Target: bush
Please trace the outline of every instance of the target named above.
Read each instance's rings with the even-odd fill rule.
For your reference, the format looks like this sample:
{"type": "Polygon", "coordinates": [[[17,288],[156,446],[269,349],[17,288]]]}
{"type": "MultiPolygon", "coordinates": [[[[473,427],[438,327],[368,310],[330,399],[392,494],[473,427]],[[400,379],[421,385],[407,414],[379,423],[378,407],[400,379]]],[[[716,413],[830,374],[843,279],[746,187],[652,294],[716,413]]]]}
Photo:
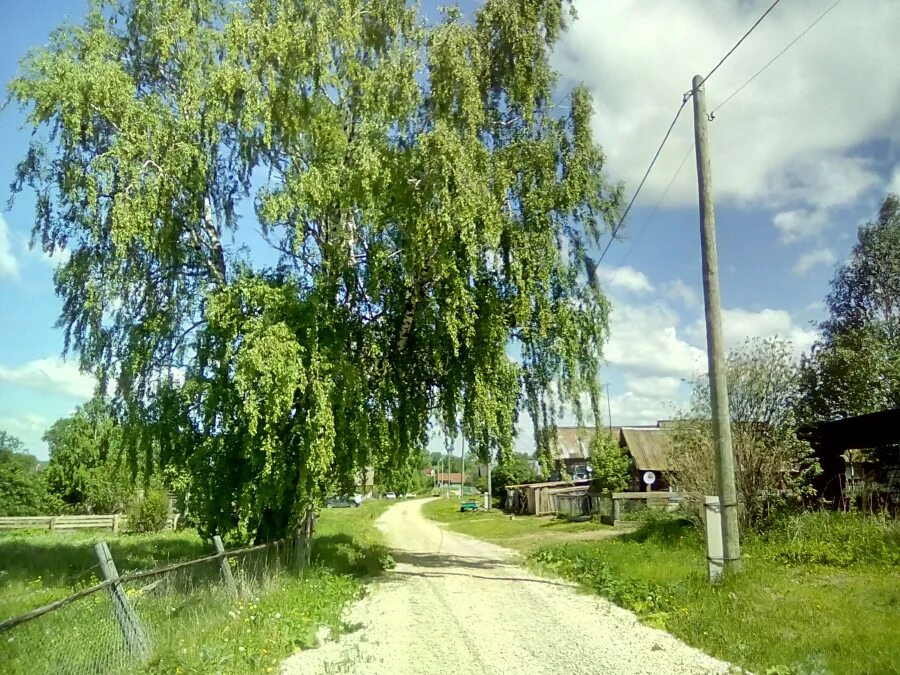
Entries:
{"type": "Polygon", "coordinates": [[[128,512],[128,526],[130,531],[142,533],[158,532],[164,529],[167,519],[169,502],[167,493],[158,487],[152,487],[145,490],[144,494],[135,498],[128,512]]]}

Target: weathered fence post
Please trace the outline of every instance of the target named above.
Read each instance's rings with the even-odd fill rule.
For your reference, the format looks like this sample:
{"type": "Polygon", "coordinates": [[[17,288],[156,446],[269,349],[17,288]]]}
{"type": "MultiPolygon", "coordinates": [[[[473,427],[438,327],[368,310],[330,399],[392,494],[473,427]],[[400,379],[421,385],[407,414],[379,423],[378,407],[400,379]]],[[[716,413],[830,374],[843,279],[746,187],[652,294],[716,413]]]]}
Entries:
{"type": "Polygon", "coordinates": [[[111,600],[116,618],[123,633],[127,647],[138,659],[144,660],[149,655],[149,644],[142,627],[119,581],[119,575],[107,544],[101,541],[95,545],[95,552],[99,561],[104,580],[112,582],[109,587],[111,600]]]}
{"type": "Polygon", "coordinates": [[[616,525],[619,520],[621,515],[620,508],[620,500],[616,499],[614,495],[612,495],[612,507],[613,525],[616,525]]]}
{"type": "Polygon", "coordinates": [[[49,529],[52,533],[55,529],[56,521],[56,517],[51,517],[49,523],[49,529]]]}
{"type": "Polygon", "coordinates": [[[120,526],[120,514],[114,514],[112,524],[112,532],[115,534],[119,532],[120,526]]]}
{"type": "Polygon", "coordinates": [[[299,571],[311,565],[312,542],[315,526],[315,509],[309,508],[306,512],[303,523],[296,529],[294,545],[294,550],[295,566],[299,571]]]}
{"type": "Polygon", "coordinates": [[[722,518],[720,500],[718,496],[705,496],[705,518],[708,567],[708,577],[710,582],[715,583],[721,578],[724,570],[724,552],[721,519],[722,518]]]}
{"type": "Polygon", "coordinates": [[[225,554],[225,549],[221,538],[218,534],[213,537],[213,543],[217,554],[222,555],[220,562],[220,567],[225,585],[231,595],[236,598],[238,597],[238,591],[227,556],[225,554]]]}

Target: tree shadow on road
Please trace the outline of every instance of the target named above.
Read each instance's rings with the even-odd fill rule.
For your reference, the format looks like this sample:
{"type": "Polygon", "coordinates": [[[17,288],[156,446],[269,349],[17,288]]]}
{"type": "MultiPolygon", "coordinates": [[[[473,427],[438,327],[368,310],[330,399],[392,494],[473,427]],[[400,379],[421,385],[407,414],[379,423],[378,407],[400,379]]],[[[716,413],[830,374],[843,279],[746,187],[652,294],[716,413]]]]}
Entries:
{"type": "Polygon", "coordinates": [[[397,569],[390,572],[388,576],[416,576],[424,578],[438,578],[455,576],[488,580],[534,583],[564,587],[568,587],[572,584],[537,578],[494,574],[476,574],[477,571],[488,572],[492,570],[516,569],[514,563],[498,559],[473,556],[465,556],[442,553],[425,553],[405,551],[394,551],[394,560],[399,564],[403,564],[418,568],[424,568],[429,571],[413,571],[397,569]]]}

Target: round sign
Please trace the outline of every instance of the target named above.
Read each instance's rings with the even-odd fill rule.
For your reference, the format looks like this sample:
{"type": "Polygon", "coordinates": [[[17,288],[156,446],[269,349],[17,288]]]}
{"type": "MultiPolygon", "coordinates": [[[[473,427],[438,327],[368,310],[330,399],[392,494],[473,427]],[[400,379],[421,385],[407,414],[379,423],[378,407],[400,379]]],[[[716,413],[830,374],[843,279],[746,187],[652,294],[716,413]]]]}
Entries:
{"type": "Polygon", "coordinates": [[[643,475],[643,482],[648,485],[652,485],[656,480],[656,476],[654,472],[650,471],[646,471],[643,475]]]}

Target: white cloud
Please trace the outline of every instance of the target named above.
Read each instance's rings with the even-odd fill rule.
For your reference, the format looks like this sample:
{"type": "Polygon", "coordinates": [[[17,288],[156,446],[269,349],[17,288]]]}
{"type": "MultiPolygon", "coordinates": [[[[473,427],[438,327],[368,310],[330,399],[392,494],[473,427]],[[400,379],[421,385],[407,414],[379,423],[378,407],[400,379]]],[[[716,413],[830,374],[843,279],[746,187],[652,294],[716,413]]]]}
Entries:
{"type": "MultiPolygon", "coordinates": [[[[758,311],[739,309],[726,309],[722,311],[723,329],[726,349],[734,349],[744,343],[747,339],[778,337],[791,341],[794,353],[798,355],[807,350],[817,337],[815,331],[798,326],[786,310],[768,308],[758,311]]],[[[701,317],[686,330],[687,336],[698,344],[705,344],[705,321],[701,317]]]]}
{"type": "Polygon", "coordinates": [[[627,374],[635,376],[675,377],[688,376],[703,363],[705,356],[704,351],[688,343],[678,335],[678,315],[664,303],[654,302],[640,306],[621,303],[614,304],[610,322],[610,338],[605,354],[609,363],[620,368],[627,374]]]}
{"type": "Polygon", "coordinates": [[[11,238],[8,224],[2,214],[0,214],[0,275],[16,279],[19,275],[19,269],[18,262],[14,256],[11,238]]]}
{"type": "Polygon", "coordinates": [[[688,285],[680,279],[664,283],[662,291],[664,297],[680,304],[687,309],[700,309],[703,305],[700,293],[692,287],[688,285]]]}
{"type": "Polygon", "coordinates": [[[16,367],[8,367],[0,365],[0,382],[9,382],[40,391],[58,394],[84,400],[91,398],[96,383],[93,377],[80,371],[75,363],[64,361],[58,357],[49,357],[41,359],[36,359],[16,367]]]}
{"type": "Polygon", "coordinates": [[[798,259],[793,268],[794,273],[799,276],[803,276],[816,266],[823,265],[832,265],[837,259],[834,253],[829,248],[818,248],[813,250],[803,253],[798,259]]]}
{"type": "Polygon", "coordinates": [[[896,165],[894,169],[893,173],[888,185],[887,190],[889,192],[900,195],[900,165],[896,165]]]}
{"type": "Polygon", "coordinates": [[[625,376],[625,383],[628,391],[634,395],[659,399],[673,399],[677,397],[682,383],[682,378],[670,376],[645,376],[641,377],[630,375],[625,376]]]}
{"type": "Polygon", "coordinates": [[[828,214],[822,210],[814,210],[796,209],[777,213],[772,221],[780,233],[782,243],[788,243],[814,236],[823,231],[828,222],[828,214]]]}
{"type": "Polygon", "coordinates": [[[13,434],[42,432],[47,429],[50,423],[48,419],[40,415],[34,414],[25,414],[21,415],[3,416],[0,420],[0,428],[8,431],[13,434]]]}
{"type": "MultiPolygon", "coordinates": [[[[893,45],[900,30],[900,4],[894,0],[868,0],[862,13],[846,2],[841,4],[717,114],[710,126],[711,156],[717,199],[734,203],[762,202],[779,209],[792,200],[819,209],[850,202],[878,180],[872,168],[858,153],[865,143],[900,140],[900,95],[900,74],[893,45]]],[[[608,174],[634,190],[695,73],[706,73],[768,5],[768,0],[729,1],[689,0],[649,3],[644,0],[576,1],[578,16],[555,53],[555,64],[570,83],[584,81],[594,96],[596,137],[606,151],[608,174]]],[[[713,109],[795,37],[824,9],[817,3],[781,3],[706,84],[708,108],[713,109]]],[[[645,187],[644,197],[651,202],[661,194],[692,141],[690,101],[645,187]]],[[[683,170],[670,191],[672,201],[690,205],[697,199],[694,171],[683,170]]]]}
{"type": "Polygon", "coordinates": [[[609,287],[637,294],[645,294],[653,291],[653,287],[648,278],[641,272],[629,266],[623,266],[621,267],[598,267],[597,271],[597,275],[601,283],[609,287]]]}
{"type": "Polygon", "coordinates": [[[612,397],[612,419],[613,425],[649,425],[654,424],[659,420],[672,418],[683,402],[673,399],[665,400],[655,396],[643,396],[630,391],[622,395],[612,397]]]}

